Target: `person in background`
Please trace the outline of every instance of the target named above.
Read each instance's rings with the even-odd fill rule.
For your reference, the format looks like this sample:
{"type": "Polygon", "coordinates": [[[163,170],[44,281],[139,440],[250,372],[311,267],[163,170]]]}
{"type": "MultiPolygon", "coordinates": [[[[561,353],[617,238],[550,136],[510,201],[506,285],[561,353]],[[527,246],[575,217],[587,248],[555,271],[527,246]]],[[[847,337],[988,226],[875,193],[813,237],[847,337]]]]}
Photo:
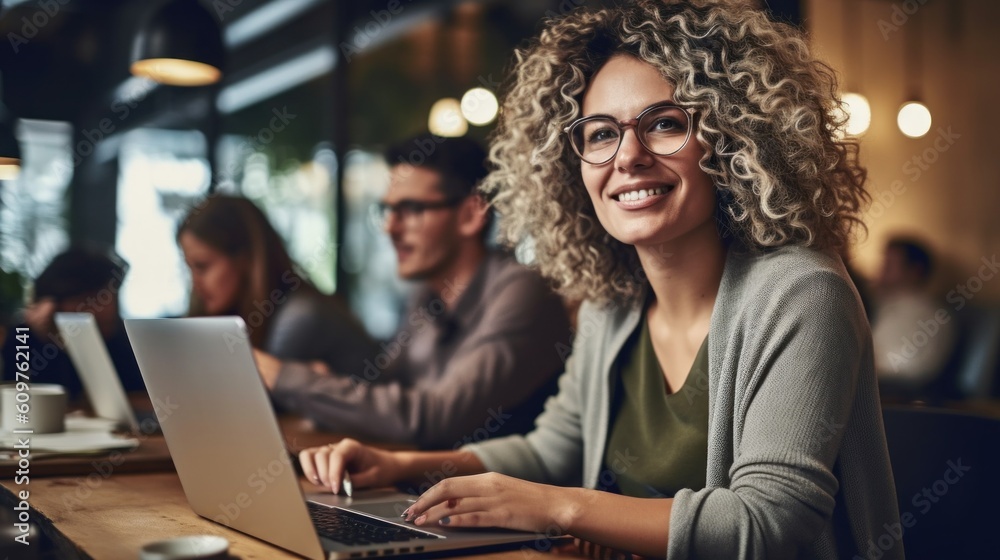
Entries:
{"type": "MultiPolygon", "coordinates": [[[[101,334],[108,348],[109,354],[126,391],[145,392],[145,387],[123,325],[119,310],[119,290],[127,270],[127,264],[116,257],[90,247],[74,246],[55,256],[35,280],[32,303],[24,310],[22,327],[28,327],[31,383],[56,383],[64,386],[71,399],[79,397],[84,389],[55,325],[54,318],[56,312],[85,312],[93,314],[101,334]]],[[[3,347],[4,379],[14,379],[16,358],[15,346],[21,344],[16,340],[17,329],[10,329],[3,347]]]]}
{"type": "Polygon", "coordinates": [[[491,208],[474,188],[486,174],[484,149],[468,138],[448,139],[425,134],[392,146],[385,155],[390,168],[390,185],[380,204],[380,213],[396,252],[399,276],[418,283],[418,289],[396,335],[377,352],[345,368],[334,368],[334,375],[321,375],[307,367],[258,353],[258,365],[275,401],[316,421],[321,428],[371,440],[411,443],[427,448],[449,448],[490,437],[529,431],[546,398],[554,392],[570,339],[569,323],[561,300],[537,273],[519,265],[511,255],[488,249],[487,238],[492,216],[491,208]]]}
{"type": "Polygon", "coordinates": [[[880,382],[886,393],[916,394],[928,388],[941,377],[955,347],[956,341],[955,323],[942,301],[937,300],[927,292],[934,270],[934,259],[926,246],[916,238],[892,237],[886,245],[882,266],[875,286],[876,300],[872,327],[875,350],[875,363],[880,382]]]}
{"type": "Polygon", "coordinates": [[[360,362],[375,346],[363,327],[340,298],[322,294],[297,270],[282,241],[261,210],[246,198],[213,194],[191,210],[178,228],[177,240],[191,274],[192,283],[189,316],[239,315],[246,324],[251,345],[283,359],[300,360],[320,371],[345,368],[360,362]]]}
{"type": "Polygon", "coordinates": [[[901,526],[875,375],[870,327],[838,252],[856,233],[867,194],[856,139],[844,139],[834,72],[813,56],[805,33],[741,2],[726,0],[637,0],[600,9],[581,9],[547,23],[538,38],[518,54],[490,152],[495,169],[483,183],[504,219],[500,227],[507,243],[530,240],[537,264],[567,298],[583,297],[577,337],[556,397],[550,400],[532,432],[440,452],[380,451],[349,439],[299,453],[305,476],[335,492],[348,471],[355,489],[417,478],[448,465],[455,476],[439,481],[406,509],[405,518],[419,527],[495,527],[574,536],[605,559],[609,549],[657,558],[766,559],[904,558],[903,544],[887,528],[901,526]]]}

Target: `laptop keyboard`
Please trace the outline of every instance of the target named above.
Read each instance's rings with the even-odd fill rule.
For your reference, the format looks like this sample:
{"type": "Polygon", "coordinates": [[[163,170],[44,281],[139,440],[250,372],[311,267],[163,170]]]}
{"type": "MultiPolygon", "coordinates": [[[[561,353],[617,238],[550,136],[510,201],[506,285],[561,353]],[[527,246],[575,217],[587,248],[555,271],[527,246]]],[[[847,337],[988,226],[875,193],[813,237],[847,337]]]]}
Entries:
{"type": "Polygon", "coordinates": [[[364,545],[441,538],[437,536],[399,526],[351,512],[336,508],[322,506],[311,502],[307,502],[310,515],[319,535],[347,545],[364,545]]]}

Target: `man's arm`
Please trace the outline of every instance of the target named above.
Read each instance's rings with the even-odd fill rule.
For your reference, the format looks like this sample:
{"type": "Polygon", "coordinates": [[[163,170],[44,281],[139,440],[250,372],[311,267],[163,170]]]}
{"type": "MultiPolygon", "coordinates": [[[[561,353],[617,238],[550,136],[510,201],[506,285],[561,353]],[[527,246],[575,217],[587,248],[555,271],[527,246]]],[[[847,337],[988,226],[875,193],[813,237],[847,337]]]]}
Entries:
{"type": "Polygon", "coordinates": [[[275,313],[262,348],[266,352],[282,360],[308,361],[325,363],[327,370],[338,371],[345,370],[363,361],[376,347],[362,325],[346,306],[334,297],[316,293],[292,294],[275,313]]]}
{"type": "Polygon", "coordinates": [[[499,291],[486,295],[491,299],[483,316],[451,358],[442,377],[432,385],[427,383],[408,386],[386,378],[379,370],[372,374],[357,372],[350,376],[319,376],[301,364],[283,364],[273,377],[273,395],[279,403],[312,419],[325,429],[374,440],[411,442],[427,447],[456,447],[496,432],[509,418],[508,410],[527,399],[562,368],[556,343],[569,338],[569,328],[561,302],[545,289],[537,277],[525,274],[516,276],[499,291]]]}

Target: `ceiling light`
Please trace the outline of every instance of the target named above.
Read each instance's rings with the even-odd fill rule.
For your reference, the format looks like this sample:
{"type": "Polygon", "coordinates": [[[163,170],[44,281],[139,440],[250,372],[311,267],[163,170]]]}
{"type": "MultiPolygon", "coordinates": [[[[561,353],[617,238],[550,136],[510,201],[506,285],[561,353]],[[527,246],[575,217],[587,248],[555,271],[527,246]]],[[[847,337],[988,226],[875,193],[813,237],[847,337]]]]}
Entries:
{"type": "Polygon", "coordinates": [[[469,89],[463,96],[461,102],[461,111],[463,116],[473,125],[482,126],[491,122],[496,118],[499,106],[496,96],[490,90],[480,87],[469,89]]]}
{"type": "Polygon", "coordinates": [[[153,15],[151,19],[144,25],[136,39],[133,48],[131,72],[135,76],[148,78],[163,84],[181,86],[200,86],[215,83],[221,79],[224,57],[224,51],[220,27],[211,14],[196,0],[173,0],[153,15]]]}
{"type": "Polygon", "coordinates": [[[919,138],[927,134],[931,128],[932,122],[931,114],[927,106],[920,102],[916,101],[910,101],[902,105],[897,116],[897,123],[901,131],[907,136],[913,138],[919,138]]]}
{"type": "Polygon", "coordinates": [[[462,113],[460,102],[456,99],[452,98],[443,98],[434,103],[431,109],[428,122],[428,127],[430,132],[435,135],[443,137],[459,137],[465,135],[468,130],[468,124],[462,113]]]}

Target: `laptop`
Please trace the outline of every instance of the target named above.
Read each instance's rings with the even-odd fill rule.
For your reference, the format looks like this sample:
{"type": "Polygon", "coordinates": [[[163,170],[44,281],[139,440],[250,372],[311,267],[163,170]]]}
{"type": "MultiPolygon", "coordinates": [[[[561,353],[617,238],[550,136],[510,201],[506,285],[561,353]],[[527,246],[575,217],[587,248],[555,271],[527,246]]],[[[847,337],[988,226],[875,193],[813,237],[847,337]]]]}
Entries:
{"type": "Polygon", "coordinates": [[[293,460],[286,449],[268,394],[255,365],[244,322],[238,317],[125,320],[125,326],[151,398],[169,400],[176,405],[169,418],[159,418],[163,433],[190,507],[199,515],[308,558],[319,559],[363,558],[399,554],[425,554],[439,551],[507,547],[531,541],[552,542],[545,535],[502,530],[472,530],[417,527],[400,519],[399,515],[416,497],[389,489],[355,491],[352,498],[325,493],[303,495],[293,460]]]}
{"type": "Polygon", "coordinates": [[[89,313],[61,313],[55,313],[55,323],[65,343],[67,352],[82,381],[86,393],[96,416],[114,421],[118,427],[136,434],[140,433],[141,426],[147,434],[156,431],[155,418],[152,414],[138,415],[131,405],[107,349],[93,315],[89,313]]]}

